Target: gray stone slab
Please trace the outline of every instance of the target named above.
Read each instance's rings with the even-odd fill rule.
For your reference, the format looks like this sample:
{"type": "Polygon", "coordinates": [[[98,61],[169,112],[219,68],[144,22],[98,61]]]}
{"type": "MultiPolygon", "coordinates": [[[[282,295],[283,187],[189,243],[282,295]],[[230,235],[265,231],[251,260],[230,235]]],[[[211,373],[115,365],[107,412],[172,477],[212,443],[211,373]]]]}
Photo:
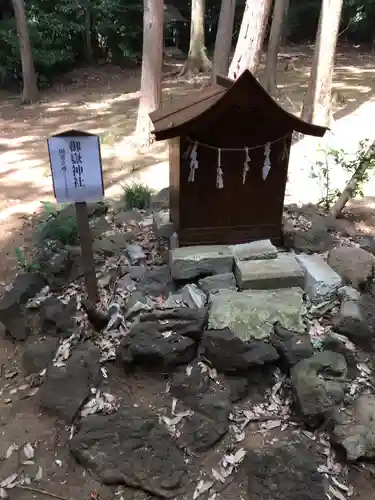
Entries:
{"type": "Polygon", "coordinates": [[[170,251],[170,269],[173,280],[185,280],[207,275],[232,272],[233,268],[233,257],[232,253],[227,245],[214,245],[210,246],[196,246],[176,248],[170,251]]]}
{"type": "Polygon", "coordinates": [[[235,277],[233,273],[225,273],[211,276],[201,279],[198,283],[200,288],[206,293],[213,292],[222,289],[237,290],[237,286],[235,277]]]}
{"type": "Polygon", "coordinates": [[[305,313],[305,307],[303,301],[303,290],[299,288],[285,288],[270,290],[255,290],[240,292],[222,290],[210,295],[211,308],[209,317],[208,330],[219,330],[228,328],[242,340],[246,341],[267,339],[273,333],[274,325],[277,321],[287,329],[298,332],[304,332],[303,314],[305,313]]]}
{"type": "Polygon", "coordinates": [[[300,264],[304,271],[305,276],[304,281],[304,289],[312,302],[318,302],[331,299],[337,292],[342,282],[341,277],[318,255],[299,254],[295,257],[300,264]]]}
{"type": "Polygon", "coordinates": [[[253,260],[241,261],[235,258],[235,273],[238,287],[242,290],[253,289],[271,289],[293,287],[303,287],[304,283],[304,272],[294,255],[290,254],[281,254],[275,259],[253,260]]]}
{"type": "Polygon", "coordinates": [[[174,226],[170,219],[170,214],[169,210],[160,210],[162,211],[157,211],[153,213],[153,228],[155,235],[161,238],[165,238],[167,239],[171,237],[174,232],[174,226]]]}
{"type": "Polygon", "coordinates": [[[239,260],[252,260],[275,259],[278,254],[277,248],[273,245],[269,239],[267,240],[260,240],[242,244],[233,245],[230,247],[233,252],[235,258],[239,260]]]}

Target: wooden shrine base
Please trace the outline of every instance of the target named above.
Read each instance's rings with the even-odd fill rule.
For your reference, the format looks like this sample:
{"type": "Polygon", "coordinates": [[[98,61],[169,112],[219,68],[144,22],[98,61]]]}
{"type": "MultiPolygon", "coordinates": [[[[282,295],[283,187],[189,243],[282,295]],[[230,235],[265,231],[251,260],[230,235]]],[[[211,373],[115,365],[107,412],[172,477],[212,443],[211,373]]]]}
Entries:
{"type": "Polygon", "coordinates": [[[278,246],[282,245],[282,238],[281,225],[256,225],[258,226],[215,227],[180,229],[177,233],[179,240],[179,246],[207,245],[222,244],[237,244],[266,239],[270,239],[274,245],[278,246]]]}

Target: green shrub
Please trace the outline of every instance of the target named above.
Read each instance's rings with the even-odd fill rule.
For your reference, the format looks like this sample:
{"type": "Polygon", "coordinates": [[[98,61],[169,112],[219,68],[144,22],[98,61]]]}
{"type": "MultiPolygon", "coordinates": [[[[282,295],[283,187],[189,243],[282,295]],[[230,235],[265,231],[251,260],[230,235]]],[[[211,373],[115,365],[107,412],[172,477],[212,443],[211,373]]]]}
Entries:
{"type": "Polygon", "coordinates": [[[134,183],[124,186],[124,196],[125,204],[127,209],[148,209],[151,204],[151,197],[153,193],[152,189],[145,185],[137,183],[134,183]]]}

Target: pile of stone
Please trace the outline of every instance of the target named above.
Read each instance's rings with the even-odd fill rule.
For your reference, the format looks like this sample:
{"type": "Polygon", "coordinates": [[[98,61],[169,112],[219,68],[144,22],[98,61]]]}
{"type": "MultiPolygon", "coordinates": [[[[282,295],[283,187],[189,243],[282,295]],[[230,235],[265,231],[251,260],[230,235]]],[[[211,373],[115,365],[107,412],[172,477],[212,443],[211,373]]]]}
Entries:
{"type": "MultiPolygon", "coordinates": [[[[245,439],[245,426],[266,419],[259,429],[263,432],[276,428],[283,433],[301,425],[316,429],[323,425],[327,438],[344,449],[349,460],[375,459],[375,403],[372,374],[360,347],[371,347],[374,330],[365,314],[369,299],[361,291],[361,285],[373,275],[374,259],[362,266],[359,278],[348,262],[359,249],[333,249],[326,260],[319,255],[281,251],[266,240],[243,244],[171,248],[167,265],[148,265],[155,249],[134,240],[121,241],[121,256],[108,252],[108,239],[100,238],[100,250],[112,260],[101,280],[101,295],[112,298],[100,310],[77,296],[67,297],[45,296],[39,308],[40,337],[27,340],[24,361],[26,371],[43,373],[44,383],[40,390],[41,406],[72,426],[71,452],[82,465],[95,472],[104,484],[126,484],[163,498],[178,498],[192,481],[199,485],[199,455],[220,446],[222,440],[233,448],[231,458],[221,459],[221,469],[202,484],[214,499],[218,483],[225,483],[228,463],[245,455],[238,447],[245,439]],[[127,384],[135,371],[165,378],[167,385],[158,408],[136,398],[133,406],[122,403],[108,392],[108,373],[102,364],[114,359],[126,372],[123,384],[127,384]],[[318,350],[312,342],[311,317],[323,331],[318,350]]],[[[311,484],[309,500],[320,500],[326,489],[323,473],[342,480],[341,473],[329,450],[327,464],[320,463],[318,451],[301,436],[293,432],[257,450],[248,449],[249,496],[260,500],[283,476],[283,486],[275,498],[303,498],[304,484],[311,484]],[[284,464],[289,462],[302,481],[297,481],[284,464]],[[266,467],[275,472],[273,478],[261,476],[266,467]]],[[[43,288],[46,282],[39,276],[26,273],[19,277],[0,303],[0,318],[8,335],[17,340],[26,340],[29,334],[23,313],[26,302],[43,288]]],[[[173,230],[164,212],[159,212],[159,235],[167,239],[173,230]]],[[[138,219],[132,231],[138,235],[143,219],[133,214],[131,220],[138,219]]],[[[349,489],[340,491],[347,499],[349,489]]],[[[229,469],[236,471],[237,462],[229,469]]]]}

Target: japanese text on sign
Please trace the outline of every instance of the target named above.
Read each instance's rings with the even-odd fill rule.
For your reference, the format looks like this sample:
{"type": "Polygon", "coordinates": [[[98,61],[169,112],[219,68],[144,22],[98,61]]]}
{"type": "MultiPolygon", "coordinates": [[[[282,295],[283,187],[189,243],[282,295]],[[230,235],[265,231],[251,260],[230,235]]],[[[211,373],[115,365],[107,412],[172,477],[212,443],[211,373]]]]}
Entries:
{"type": "Polygon", "coordinates": [[[48,143],[55,196],[57,201],[61,203],[69,202],[98,201],[102,199],[104,192],[103,188],[102,173],[99,138],[96,136],[79,136],[75,137],[61,136],[56,136],[48,139],[48,143]]]}

